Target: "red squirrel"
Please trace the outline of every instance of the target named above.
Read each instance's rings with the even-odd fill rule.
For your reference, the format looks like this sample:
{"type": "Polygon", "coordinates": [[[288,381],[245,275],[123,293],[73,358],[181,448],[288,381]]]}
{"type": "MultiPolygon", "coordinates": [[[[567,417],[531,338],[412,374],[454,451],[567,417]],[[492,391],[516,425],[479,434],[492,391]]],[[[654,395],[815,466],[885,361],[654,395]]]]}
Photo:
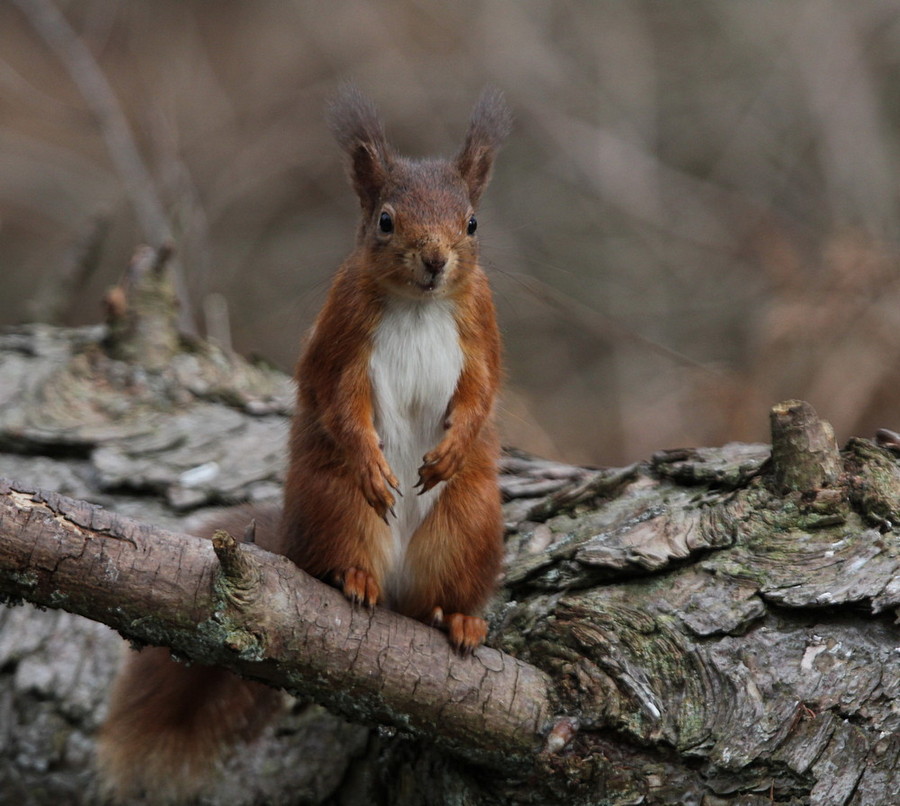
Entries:
{"type": "Polygon", "coordinates": [[[500,447],[491,420],[500,379],[500,341],[490,289],[478,261],[475,209],[488,181],[494,155],[509,126],[508,113],[498,94],[487,92],[476,107],[465,143],[455,161],[404,159],[390,149],[371,103],[352,90],[341,96],[332,107],[332,130],[350,159],[351,175],[363,215],[354,251],[338,271],[297,368],[298,410],[293,425],[279,550],[316,577],[335,580],[350,599],[370,606],[385,600],[391,608],[420,620],[444,625],[454,646],[469,651],[484,640],[487,625],[477,615],[492,590],[499,569],[502,528],[496,466],[500,447]]]}
{"type": "MultiPolygon", "coordinates": [[[[510,113],[499,92],[488,90],[476,104],[462,149],[453,160],[402,158],[390,147],[372,102],[349,86],[330,105],[331,130],[349,158],[350,176],[362,210],[355,249],[339,269],[297,365],[297,408],[292,427],[282,515],[276,527],[273,512],[228,514],[207,526],[242,533],[239,521],[258,516],[257,543],[285,555],[310,574],[339,585],[351,601],[371,607],[379,604],[446,630],[452,646],[465,653],[484,641],[488,627],[479,614],[493,590],[500,567],[503,531],[497,475],[499,441],[491,419],[500,381],[500,340],[488,279],[479,265],[476,208],[488,182],[496,152],[510,130],[510,113]]],[[[130,656],[114,685],[107,718],[98,741],[99,765],[106,792],[120,800],[140,791],[157,800],[179,800],[196,793],[229,744],[253,737],[277,707],[278,692],[215,668],[177,665],[165,649],[149,648],[130,656]]]]}

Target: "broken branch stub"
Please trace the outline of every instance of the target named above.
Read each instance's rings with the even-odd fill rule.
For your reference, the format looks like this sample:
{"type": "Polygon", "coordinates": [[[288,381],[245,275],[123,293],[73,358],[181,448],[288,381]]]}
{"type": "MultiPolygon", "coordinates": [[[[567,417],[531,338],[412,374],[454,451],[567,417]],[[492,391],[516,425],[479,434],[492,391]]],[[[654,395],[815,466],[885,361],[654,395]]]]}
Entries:
{"type": "Polygon", "coordinates": [[[832,426],[819,418],[812,406],[804,401],[790,400],[778,404],[771,409],[770,416],[772,439],[772,476],[775,490],[781,493],[793,491],[804,492],[833,486],[838,480],[842,471],[842,465],[832,426]]]}
{"type": "Polygon", "coordinates": [[[243,607],[256,599],[259,594],[261,574],[258,562],[242,549],[241,545],[227,531],[217,530],[212,539],[213,549],[219,561],[219,570],[216,580],[219,591],[232,606],[243,607]]]}
{"type": "Polygon", "coordinates": [[[158,248],[141,246],[136,249],[122,284],[109,291],[106,298],[108,328],[107,349],[111,357],[134,364],[155,372],[165,369],[179,351],[178,302],[171,265],[174,252],[172,245],[167,243],[158,248]]]}

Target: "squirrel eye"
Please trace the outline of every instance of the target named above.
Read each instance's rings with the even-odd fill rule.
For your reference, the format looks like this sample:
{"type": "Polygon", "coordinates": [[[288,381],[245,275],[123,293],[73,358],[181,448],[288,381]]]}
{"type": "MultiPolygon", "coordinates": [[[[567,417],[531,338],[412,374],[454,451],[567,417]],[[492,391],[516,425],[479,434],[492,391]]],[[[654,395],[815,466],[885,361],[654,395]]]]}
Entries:
{"type": "Polygon", "coordinates": [[[473,235],[477,228],[477,221],[474,215],[469,218],[467,229],[467,235],[473,235]]]}
{"type": "Polygon", "coordinates": [[[392,218],[390,214],[386,212],[382,212],[379,219],[379,228],[382,233],[390,233],[394,231],[394,226],[392,218]]]}

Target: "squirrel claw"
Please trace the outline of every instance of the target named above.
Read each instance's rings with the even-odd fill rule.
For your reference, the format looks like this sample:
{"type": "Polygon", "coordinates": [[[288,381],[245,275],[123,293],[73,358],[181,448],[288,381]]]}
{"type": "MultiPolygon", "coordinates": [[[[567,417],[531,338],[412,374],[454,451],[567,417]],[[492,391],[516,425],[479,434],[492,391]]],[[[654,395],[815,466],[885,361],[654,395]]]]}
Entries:
{"type": "Polygon", "coordinates": [[[421,495],[431,490],[439,484],[443,479],[439,476],[435,474],[427,472],[427,466],[423,466],[419,471],[420,476],[419,481],[416,486],[418,489],[417,495],[421,495]]]}
{"type": "Polygon", "coordinates": [[[461,656],[468,656],[479,646],[483,643],[487,635],[487,623],[484,619],[459,613],[453,613],[446,617],[446,627],[451,645],[461,656]]]}
{"type": "Polygon", "coordinates": [[[350,600],[354,608],[363,605],[368,609],[374,608],[380,596],[380,588],[374,577],[366,572],[358,568],[349,568],[341,577],[341,586],[345,596],[350,600]]]}

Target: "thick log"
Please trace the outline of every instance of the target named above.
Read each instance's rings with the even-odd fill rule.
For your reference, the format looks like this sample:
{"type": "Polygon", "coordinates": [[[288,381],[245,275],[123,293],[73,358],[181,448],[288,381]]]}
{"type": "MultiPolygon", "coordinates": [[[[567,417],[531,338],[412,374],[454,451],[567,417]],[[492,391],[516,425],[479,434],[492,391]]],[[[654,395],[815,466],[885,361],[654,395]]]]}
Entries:
{"type": "MultiPolygon", "coordinates": [[[[773,431],[774,446],[740,445],[661,452],[645,463],[614,470],[576,468],[511,452],[504,457],[502,478],[508,531],[505,581],[492,608],[490,646],[546,674],[554,719],[545,751],[491,773],[458,755],[467,731],[442,744],[423,740],[440,730],[421,721],[413,743],[406,725],[373,730],[349,724],[316,708],[295,707],[256,744],[237,753],[207,803],[244,804],[267,802],[523,803],[701,804],[743,806],[778,803],[865,806],[896,803],[900,779],[900,659],[894,622],[900,603],[900,469],[891,440],[852,439],[841,452],[809,435],[829,435],[826,425],[807,412],[791,451],[773,431]],[[794,456],[806,456],[804,473],[785,483],[794,456]]],[[[179,580],[184,512],[226,501],[277,496],[287,412],[280,378],[204,347],[176,356],[166,369],[148,378],[105,355],[102,331],[28,328],[0,336],[0,472],[107,506],[110,521],[130,513],[181,540],[166,579],[179,580]]],[[[118,645],[113,634],[67,614],[17,609],[0,611],[0,790],[23,803],[94,803],[90,753],[118,645]]],[[[250,675],[259,652],[269,652],[270,615],[223,623],[202,609],[193,613],[220,642],[201,636],[178,646],[179,653],[208,649],[250,675]]],[[[329,615],[343,607],[348,629],[382,642],[383,656],[403,670],[418,668],[418,637],[404,644],[391,613],[354,613],[327,587],[329,615]]],[[[256,585],[241,559],[263,557],[256,548],[223,548],[234,585],[225,612],[240,620],[240,602],[256,585]]],[[[134,544],[107,535],[67,546],[76,558],[111,541],[124,557],[136,554],[134,544]]],[[[67,518],[45,501],[37,504],[46,538],[67,518]]],[[[355,717],[396,726],[396,715],[374,701],[355,717]]],[[[201,576],[211,587],[217,561],[211,543],[201,541],[201,576]]],[[[41,590],[40,577],[20,570],[19,591],[41,590]]],[[[332,691],[332,707],[343,709],[356,690],[332,691]]],[[[110,548],[92,566],[112,573],[110,548]]],[[[94,528],[81,509],[79,530],[94,528]]],[[[136,636],[137,611],[125,631],[136,636]]],[[[807,411],[790,402],[777,411],[807,411]]]]}

